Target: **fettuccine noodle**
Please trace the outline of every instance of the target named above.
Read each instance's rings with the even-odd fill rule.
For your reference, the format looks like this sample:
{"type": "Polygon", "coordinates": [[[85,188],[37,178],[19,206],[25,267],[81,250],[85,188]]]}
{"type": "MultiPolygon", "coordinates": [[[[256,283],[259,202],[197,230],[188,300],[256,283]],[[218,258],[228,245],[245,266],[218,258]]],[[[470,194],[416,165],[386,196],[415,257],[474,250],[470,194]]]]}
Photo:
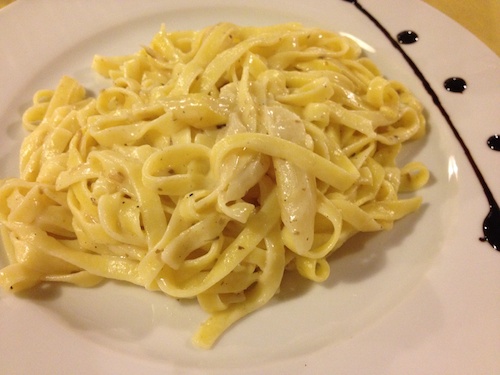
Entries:
{"type": "Polygon", "coordinates": [[[210,315],[193,337],[194,344],[209,349],[224,331],[237,320],[266,304],[279,290],[284,272],[297,272],[305,278],[321,283],[329,276],[328,256],[356,233],[391,229],[395,221],[418,209],[422,198],[409,195],[403,199],[397,194],[417,190],[426,183],[429,173],[419,161],[398,168],[396,158],[403,143],[424,136],[425,122],[420,104],[403,84],[385,79],[352,39],[329,32],[292,23],[265,27],[240,27],[226,22],[197,31],[167,32],[163,26],[148,46],[129,56],[94,57],[93,69],[113,82],[94,97],[88,97],[84,88],[72,78],[63,77],[55,90],[38,91],[22,120],[29,133],[20,151],[20,177],[3,179],[0,186],[0,217],[3,240],[10,264],[0,271],[0,285],[15,292],[46,282],[66,282],[89,288],[106,279],[122,280],[181,299],[195,298],[210,315]]]}

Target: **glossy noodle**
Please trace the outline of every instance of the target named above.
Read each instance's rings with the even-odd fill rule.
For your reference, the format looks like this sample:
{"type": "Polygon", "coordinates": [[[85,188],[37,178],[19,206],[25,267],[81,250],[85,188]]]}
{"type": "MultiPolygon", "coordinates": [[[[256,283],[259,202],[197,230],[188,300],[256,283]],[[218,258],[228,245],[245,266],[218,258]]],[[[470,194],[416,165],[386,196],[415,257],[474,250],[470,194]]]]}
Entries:
{"type": "Polygon", "coordinates": [[[419,161],[398,167],[396,159],[404,143],[425,135],[425,121],[420,103],[403,84],[386,79],[351,39],[329,32],[292,23],[265,27],[240,27],[226,22],[197,31],[167,32],[163,26],[148,46],[129,56],[94,57],[93,69],[112,83],[94,97],[88,97],[84,88],[72,78],[63,77],[56,89],[36,92],[32,105],[23,115],[23,125],[29,132],[20,149],[20,177],[3,179],[0,186],[0,217],[3,240],[10,264],[0,271],[0,285],[15,292],[46,282],[66,282],[89,288],[106,279],[122,280],[181,299],[196,299],[209,316],[192,338],[196,346],[209,349],[226,329],[242,317],[263,306],[278,292],[284,272],[295,272],[317,283],[329,278],[328,256],[356,233],[391,229],[395,221],[418,209],[422,198],[407,194],[425,185],[429,172],[419,161]]]}

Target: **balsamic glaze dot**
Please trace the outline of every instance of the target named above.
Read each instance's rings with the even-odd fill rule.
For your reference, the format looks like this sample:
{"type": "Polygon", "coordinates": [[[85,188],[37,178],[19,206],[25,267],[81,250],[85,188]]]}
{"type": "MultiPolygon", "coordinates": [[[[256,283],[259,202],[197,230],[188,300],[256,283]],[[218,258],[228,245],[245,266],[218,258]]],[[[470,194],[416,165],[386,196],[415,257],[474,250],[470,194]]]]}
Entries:
{"type": "MultiPolygon", "coordinates": [[[[488,242],[494,249],[500,251],[500,208],[482,174],[477,164],[471,154],[465,142],[459,134],[454,124],[435,91],[432,88],[426,78],[412,59],[407,55],[403,49],[384,26],[368,11],[361,6],[357,1],[352,0],[348,1],[355,4],[357,9],[367,17],[387,38],[414,71],[417,77],[421,82],[453,132],[458,142],[461,146],[474,172],[482,187],[490,207],[490,210],[483,223],[483,236],[480,241],[488,242]]],[[[458,92],[462,93],[467,87],[466,83],[462,78],[454,77],[445,81],[444,86],[449,91],[458,92]]]]}
{"type": "Polygon", "coordinates": [[[483,223],[483,229],[484,237],[479,240],[484,242],[488,242],[494,249],[500,251],[500,210],[497,204],[490,206],[490,210],[488,214],[483,223]]]}
{"type": "Polygon", "coordinates": [[[500,151],[500,135],[497,134],[492,136],[487,140],[487,146],[488,144],[489,148],[495,151],[500,151]]]}
{"type": "Polygon", "coordinates": [[[466,90],[467,86],[467,84],[465,80],[459,77],[452,77],[447,79],[446,79],[444,83],[444,87],[447,89],[445,90],[456,93],[462,93],[466,90]]]}
{"type": "Polygon", "coordinates": [[[406,30],[401,32],[397,35],[397,39],[400,44],[411,44],[417,42],[419,38],[417,33],[411,30],[406,30]]]}

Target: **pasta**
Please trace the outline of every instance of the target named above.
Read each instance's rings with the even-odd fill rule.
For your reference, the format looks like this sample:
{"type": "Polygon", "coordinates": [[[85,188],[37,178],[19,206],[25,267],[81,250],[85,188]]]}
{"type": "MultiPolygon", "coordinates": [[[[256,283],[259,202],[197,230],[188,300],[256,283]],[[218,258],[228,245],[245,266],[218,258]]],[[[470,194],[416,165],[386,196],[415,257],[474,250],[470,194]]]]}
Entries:
{"type": "Polygon", "coordinates": [[[334,33],[293,23],[261,27],[242,27],[227,22],[195,31],[167,32],[164,25],[148,46],[131,55],[111,57],[95,56],[92,68],[113,83],[92,98],[76,80],[64,75],[56,89],[37,91],[22,123],[29,132],[20,149],[20,177],[2,179],[0,187],[0,218],[3,241],[10,264],[0,271],[0,285],[14,293],[44,282],[64,282],[90,288],[106,279],[121,280],[180,299],[196,299],[209,316],[192,338],[196,346],[209,349],[232,323],[266,304],[278,292],[284,272],[295,272],[318,283],[329,277],[328,256],[358,232],[371,232],[391,229],[395,221],[420,208],[421,197],[400,194],[417,190],[427,183],[429,172],[423,164],[414,161],[401,167],[395,162],[403,144],[426,134],[421,104],[403,84],[384,78],[355,42],[334,33]]]}

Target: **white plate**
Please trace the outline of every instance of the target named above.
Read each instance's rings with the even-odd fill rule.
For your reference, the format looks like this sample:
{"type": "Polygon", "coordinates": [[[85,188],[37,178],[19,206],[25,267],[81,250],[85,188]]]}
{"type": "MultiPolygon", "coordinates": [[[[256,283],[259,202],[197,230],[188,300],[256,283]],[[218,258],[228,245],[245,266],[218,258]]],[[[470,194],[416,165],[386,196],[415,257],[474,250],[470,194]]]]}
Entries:
{"type": "MultiPolygon", "coordinates": [[[[62,74],[71,74],[91,89],[97,87],[97,77],[89,70],[93,54],[130,54],[148,42],[163,22],[170,29],[195,29],[222,21],[256,25],[296,21],[353,35],[365,43],[367,53],[388,77],[402,81],[415,92],[427,109],[430,133],[424,142],[414,145],[407,154],[426,163],[432,172],[432,183],[421,192],[426,203],[420,212],[399,222],[391,232],[357,238],[332,259],[332,277],[323,285],[286,284],[280,299],[235,325],[210,352],[191,348],[189,338],[204,315],[195,304],[180,303],[139,288],[111,283],[92,290],[48,286],[21,298],[0,293],[0,374],[164,374],[171,373],[194,374],[300,374],[337,373],[403,374],[487,374],[500,373],[500,253],[478,240],[482,235],[482,222],[488,211],[488,203],[467,159],[445,120],[407,63],[377,28],[350,2],[339,0],[249,0],[117,1],[81,0],[17,1],[0,12],[0,177],[17,175],[17,152],[24,133],[18,123],[35,90],[54,86],[62,74]]],[[[496,198],[500,200],[500,153],[486,148],[487,137],[500,132],[499,122],[500,59],[472,35],[419,0],[361,0],[361,4],[383,24],[392,36],[408,28],[420,34],[418,43],[402,47],[423,72],[466,143],[496,198]],[[469,84],[464,94],[448,93],[443,87],[444,79],[461,75],[469,84]]],[[[0,266],[7,263],[2,254],[0,266]]]]}

